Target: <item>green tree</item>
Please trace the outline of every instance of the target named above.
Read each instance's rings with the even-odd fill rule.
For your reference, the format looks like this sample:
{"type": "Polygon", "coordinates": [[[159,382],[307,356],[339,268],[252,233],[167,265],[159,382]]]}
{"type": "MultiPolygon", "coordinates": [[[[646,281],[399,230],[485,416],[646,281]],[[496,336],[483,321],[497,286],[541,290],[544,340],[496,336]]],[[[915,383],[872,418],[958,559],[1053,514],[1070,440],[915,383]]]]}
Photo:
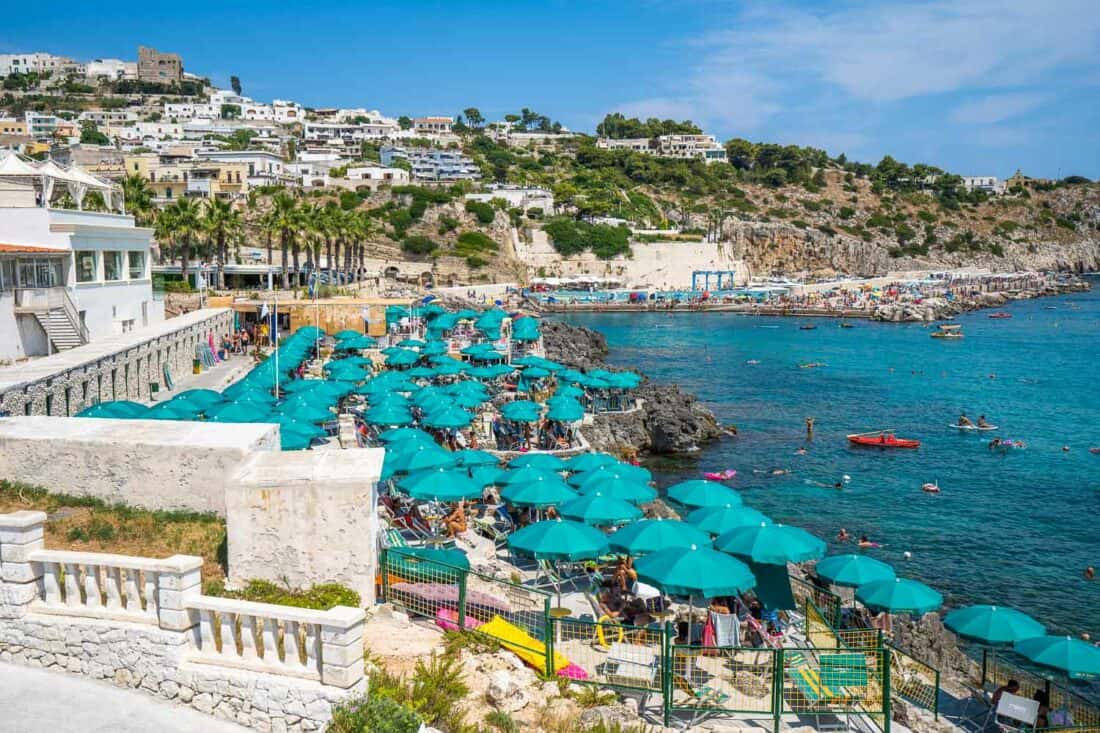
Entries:
{"type": "Polygon", "coordinates": [[[241,109],[240,105],[232,104],[222,104],[220,108],[220,115],[222,119],[235,119],[241,117],[241,109]]]}
{"type": "Polygon", "coordinates": [[[153,195],[145,179],[135,174],[126,176],[121,182],[124,205],[127,212],[134,216],[136,225],[145,226],[153,221],[156,211],[152,201],[153,195]]]}
{"type": "Polygon", "coordinates": [[[279,238],[281,253],[281,281],[283,289],[290,289],[290,284],[288,267],[291,249],[297,250],[297,236],[300,224],[298,202],[294,197],[285,191],[279,191],[272,198],[272,207],[265,220],[266,228],[279,238]]]}
{"type": "Polygon", "coordinates": [[[169,253],[180,260],[181,277],[184,282],[188,281],[191,260],[198,255],[197,245],[202,231],[201,212],[198,204],[194,198],[182,197],[176,199],[161,211],[157,219],[156,232],[158,242],[167,243],[169,253]]]}
{"type": "Polygon", "coordinates": [[[230,244],[238,241],[243,229],[241,214],[225,199],[212,198],[207,200],[202,212],[201,225],[208,238],[209,245],[215,260],[215,277],[216,287],[221,290],[225,290],[225,266],[228,261],[230,244]]]}
{"type": "Polygon", "coordinates": [[[81,144],[107,145],[111,142],[106,135],[99,131],[95,124],[91,120],[86,120],[81,123],[81,129],[80,140],[81,144]]]}
{"type": "Polygon", "coordinates": [[[757,146],[749,141],[741,138],[735,138],[726,142],[725,147],[728,159],[731,165],[736,168],[742,170],[748,170],[754,167],[756,160],[757,146]]]}
{"type": "Polygon", "coordinates": [[[470,107],[463,110],[463,114],[465,117],[468,125],[472,128],[479,129],[483,126],[485,120],[479,109],[475,107],[470,107]]]}
{"type": "Polygon", "coordinates": [[[405,130],[411,129],[413,125],[412,119],[407,116],[403,115],[398,118],[398,122],[400,129],[405,130]]]}
{"type": "Polygon", "coordinates": [[[230,85],[234,93],[239,96],[242,94],[242,88],[240,80],[238,76],[232,75],[230,78],[230,85]]]}

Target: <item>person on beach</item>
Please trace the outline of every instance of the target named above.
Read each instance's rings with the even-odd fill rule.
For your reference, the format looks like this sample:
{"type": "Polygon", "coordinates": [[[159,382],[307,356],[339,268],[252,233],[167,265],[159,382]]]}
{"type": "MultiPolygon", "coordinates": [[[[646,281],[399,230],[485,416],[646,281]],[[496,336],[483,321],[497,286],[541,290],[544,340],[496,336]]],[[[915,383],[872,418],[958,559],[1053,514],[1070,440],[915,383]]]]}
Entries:
{"type": "Polygon", "coordinates": [[[1017,694],[1020,688],[1019,682],[1014,679],[1010,679],[1006,684],[999,687],[995,690],[991,699],[991,707],[995,710],[1002,695],[1006,692],[1013,695],[1017,694]]]}
{"type": "Polygon", "coordinates": [[[467,531],[467,524],[465,500],[462,500],[457,503],[452,511],[446,516],[442,520],[447,533],[451,538],[455,538],[458,534],[467,531]]]}
{"type": "Polygon", "coordinates": [[[613,572],[613,582],[619,588],[620,592],[628,592],[634,585],[637,581],[638,577],[637,572],[633,567],[633,559],[628,555],[619,558],[613,572]]]}
{"type": "Polygon", "coordinates": [[[963,412],[959,417],[957,425],[961,427],[973,427],[973,424],[969,418],[963,412]]]}

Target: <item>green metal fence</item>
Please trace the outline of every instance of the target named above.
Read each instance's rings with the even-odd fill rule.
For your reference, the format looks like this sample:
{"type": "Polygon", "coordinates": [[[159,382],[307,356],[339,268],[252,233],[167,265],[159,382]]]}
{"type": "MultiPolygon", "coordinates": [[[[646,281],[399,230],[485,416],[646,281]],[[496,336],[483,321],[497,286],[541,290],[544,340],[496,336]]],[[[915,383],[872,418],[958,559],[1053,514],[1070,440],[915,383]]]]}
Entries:
{"type": "Polygon", "coordinates": [[[987,651],[982,654],[982,686],[998,687],[1006,684],[1012,678],[1020,683],[1020,690],[1017,694],[1030,698],[1038,691],[1045,691],[1049,698],[1049,708],[1053,711],[1062,711],[1067,713],[1073,724],[1056,728],[1077,733],[1100,733],[1100,708],[1066,687],[1052,680],[1018,667],[997,655],[987,651]]]}
{"type": "Polygon", "coordinates": [[[549,635],[551,596],[549,592],[519,585],[435,560],[422,559],[384,549],[381,555],[379,576],[382,598],[412,615],[431,619],[445,629],[464,629],[492,637],[536,667],[546,669],[553,657],[552,640],[549,635]]]}
{"type": "Polygon", "coordinates": [[[569,676],[576,681],[624,690],[659,694],[662,690],[662,674],[666,667],[667,641],[667,628],[657,625],[646,627],[625,625],[605,620],[600,622],[569,618],[551,619],[553,647],[560,659],[558,664],[569,663],[569,676]]]}
{"type": "Polygon", "coordinates": [[[775,720],[778,729],[777,704],[780,651],[770,648],[703,648],[690,646],[672,645],[668,657],[668,667],[665,677],[665,725],[669,725],[672,715],[676,713],[689,713],[693,721],[713,715],[733,714],[752,715],[775,720]]]}
{"type": "Polygon", "coordinates": [[[911,703],[933,712],[934,716],[938,719],[939,705],[940,671],[890,644],[886,644],[890,651],[890,679],[896,694],[911,703]]]}
{"type": "Polygon", "coordinates": [[[807,600],[811,601],[821,612],[825,620],[831,627],[836,628],[840,627],[842,600],[837,594],[808,582],[791,577],[791,589],[797,607],[803,608],[807,600]]]}

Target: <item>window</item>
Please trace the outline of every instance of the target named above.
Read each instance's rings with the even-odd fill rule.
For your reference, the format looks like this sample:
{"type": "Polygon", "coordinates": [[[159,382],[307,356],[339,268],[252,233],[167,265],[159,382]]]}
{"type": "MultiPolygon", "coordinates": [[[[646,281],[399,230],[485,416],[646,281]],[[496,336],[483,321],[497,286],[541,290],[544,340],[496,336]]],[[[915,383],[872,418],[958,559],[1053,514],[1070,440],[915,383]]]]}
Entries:
{"type": "Polygon", "coordinates": [[[145,253],[141,251],[128,251],[128,261],[129,279],[134,280],[143,279],[145,276],[145,253]]]}
{"type": "Polygon", "coordinates": [[[76,278],[77,282],[95,282],[98,278],[96,252],[92,251],[75,251],[76,272],[76,278]]]}
{"type": "Polygon", "coordinates": [[[104,279],[107,281],[118,281],[123,279],[122,266],[122,253],[118,251],[103,251],[104,273],[104,279]]]}
{"type": "Polygon", "coordinates": [[[15,264],[14,260],[8,259],[0,259],[0,290],[7,290],[15,287],[14,268],[15,264]]]}
{"type": "Polygon", "coordinates": [[[165,193],[166,200],[167,199],[172,199],[172,190],[171,188],[166,188],[165,193]]]}

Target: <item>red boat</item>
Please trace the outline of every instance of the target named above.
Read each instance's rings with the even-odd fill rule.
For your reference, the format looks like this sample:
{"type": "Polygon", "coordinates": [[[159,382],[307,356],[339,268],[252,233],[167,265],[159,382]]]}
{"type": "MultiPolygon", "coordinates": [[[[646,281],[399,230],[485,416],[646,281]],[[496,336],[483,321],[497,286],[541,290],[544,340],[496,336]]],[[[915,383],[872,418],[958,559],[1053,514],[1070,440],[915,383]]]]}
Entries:
{"type": "Polygon", "coordinates": [[[852,434],[847,436],[848,441],[855,445],[867,446],[885,448],[918,448],[921,441],[913,439],[903,439],[897,438],[892,432],[880,432],[878,433],[852,434]]]}

